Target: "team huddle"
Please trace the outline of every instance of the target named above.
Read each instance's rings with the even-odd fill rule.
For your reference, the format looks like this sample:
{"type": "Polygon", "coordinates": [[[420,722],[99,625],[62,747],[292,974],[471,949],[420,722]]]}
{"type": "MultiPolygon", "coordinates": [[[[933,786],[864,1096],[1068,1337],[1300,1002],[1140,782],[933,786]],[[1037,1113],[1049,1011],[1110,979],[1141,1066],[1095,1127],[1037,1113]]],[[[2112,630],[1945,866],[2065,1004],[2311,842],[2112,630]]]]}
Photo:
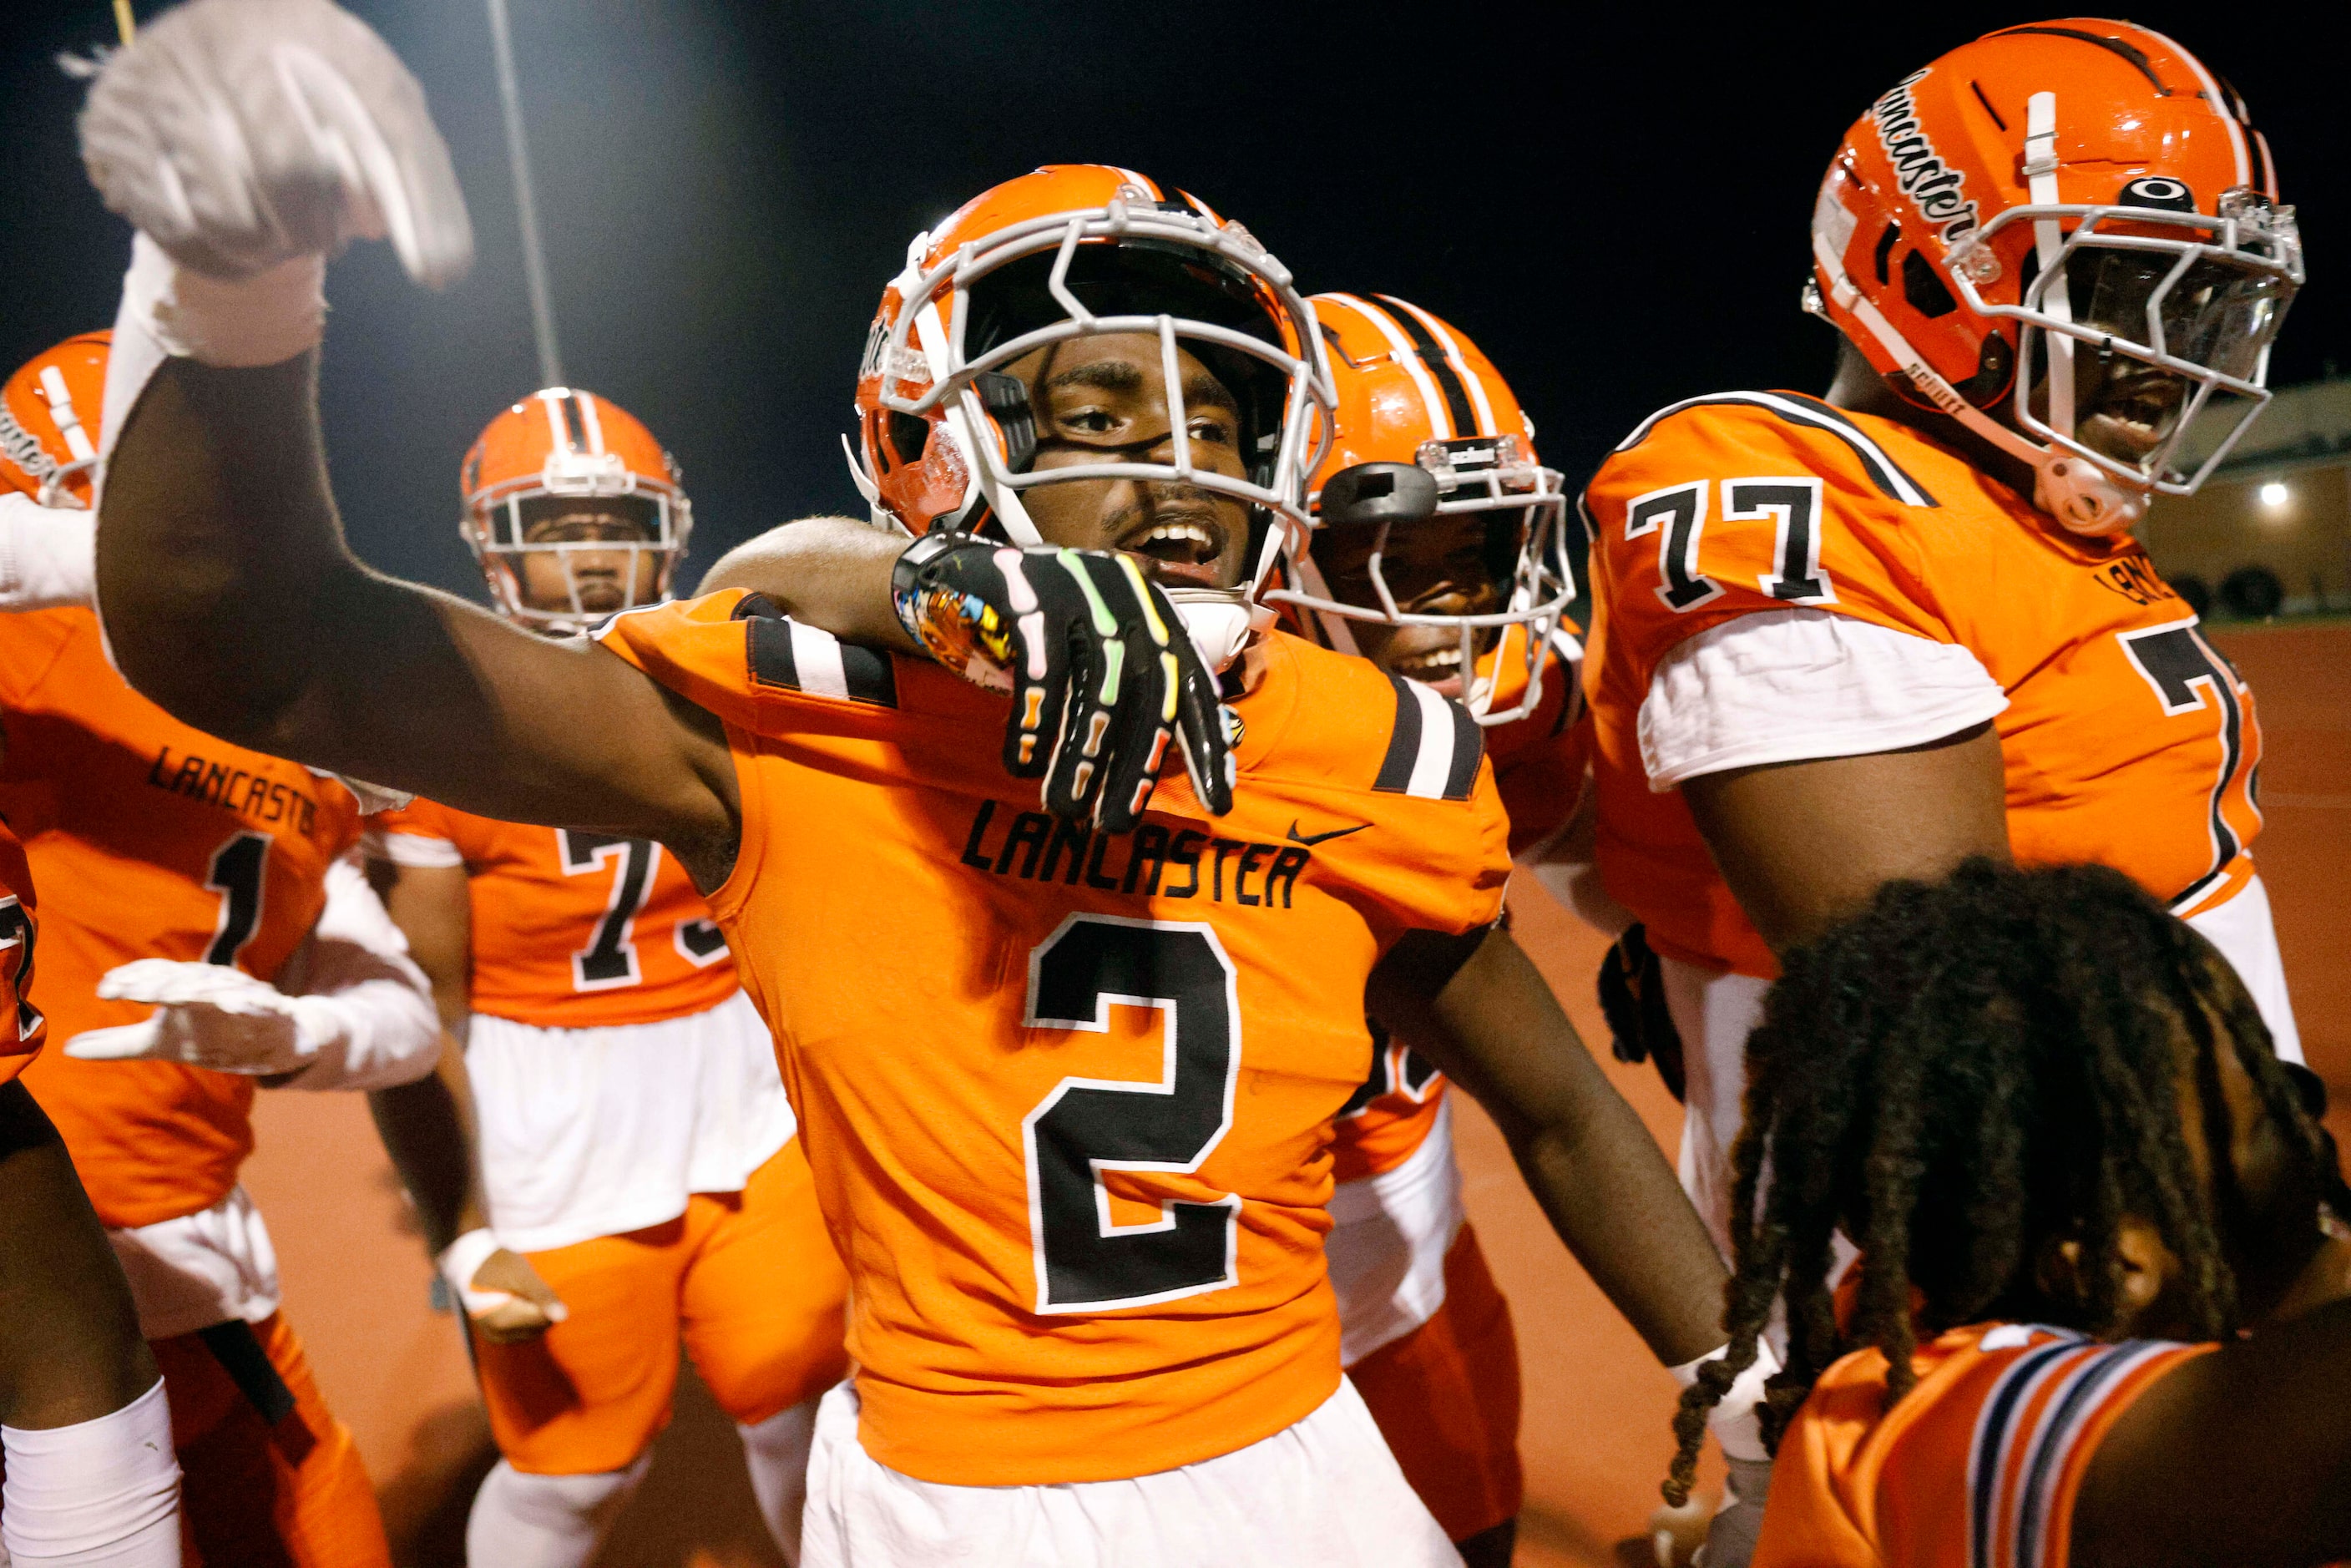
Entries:
{"type": "Polygon", "coordinates": [[[1710,1432],[1732,1480],[1698,1524],[1708,1567],[2335,1562],[2349,1555],[2351,1206],[2299,1040],[2260,875],[2253,696],[2130,537],[2152,495],[2190,493],[2251,420],[2303,259],[2267,146],[2226,84],[2160,34],[2093,18],[2011,27],[1955,49],[1878,97],[1838,147],[1814,207],[1805,305],[1841,334],[1826,393],[1689,389],[1576,484],[1548,466],[1498,361],[1434,311],[1378,292],[1308,294],[1248,227],[1131,168],[1055,164],[985,191],[909,246],[855,368],[851,474],[870,514],[779,526],[683,581],[694,507],[654,430],[591,392],[549,386],[500,411],[455,466],[489,610],[369,570],[341,541],[315,407],[327,262],[353,239],[389,239],[413,278],[444,287],[471,261],[466,210],[419,88],[371,31],[323,0],[189,0],[104,63],[79,125],[90,179],[136,232],[118,319],[37,357],[0,389],[0,948],[12,997],[0,1037],[1,1558],[30,1564],[389,1564],[371,1484],[285,1316],[265,1220],[239,1184],[256,1088],[364,1092],[461,1319],[500,1458],[470,1504],[468,1562],[558,1568],[588,1563],[645,1472],[685,1353],[737,1427],[763,1521],[788,1561],[830,1568],[1508,1564],[1524,1481],[1518,1331],[1464,1212],[1452,1094],[1480,1103],[1559,1237],[1683,1389],[1665,1501],[1683,1509],[1710,1432]],[[1687,1110],[1677,1169],[1601,1070],[1509,929],[1514,867],[1614,941],[1600,986],[1620,1057],[1651,1057],[1687,1110]],[[1566,529],[1590,544],[1581,603],[1566,529]]]}

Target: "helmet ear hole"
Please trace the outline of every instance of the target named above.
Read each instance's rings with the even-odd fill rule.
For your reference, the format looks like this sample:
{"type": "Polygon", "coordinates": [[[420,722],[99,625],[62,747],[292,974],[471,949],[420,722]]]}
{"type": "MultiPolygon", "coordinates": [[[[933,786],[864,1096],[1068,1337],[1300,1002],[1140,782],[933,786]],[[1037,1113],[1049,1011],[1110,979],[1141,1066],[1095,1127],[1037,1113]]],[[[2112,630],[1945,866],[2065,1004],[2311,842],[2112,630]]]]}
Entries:
{"type": "Polygon", "coordinates": [[[889,448],[900,465],[920,462],[926,448],[930,431],[929,423],[917,415],[888,410],[886,419],[889,448]]]}
{"type": "Polygon", "coordinates": [[[1958,308],[1957,301],[1924,253],[1913,247],[1905,256],[1902,265],[1904,296],[1907,303],[1922,316],[1931,319],[1950,314],[1958,308]]]}
{"type": "Polygon", "coordinates": [[[1331,476],[1321,491],[1320,519],[1326,525],[1424,521],[1434,516],[1440,497],[1435,477],[1416,465],[1388,462],[1358,464],[1331,476]]]}
{"type": "Polygon", "coordinates": [[[1875,248],[1874,258],[1876,275],[1880,286],[1890,282],[1889,265],[1892,250],[1900,238],[1899,222],[1888,222],[1875,248]]]}

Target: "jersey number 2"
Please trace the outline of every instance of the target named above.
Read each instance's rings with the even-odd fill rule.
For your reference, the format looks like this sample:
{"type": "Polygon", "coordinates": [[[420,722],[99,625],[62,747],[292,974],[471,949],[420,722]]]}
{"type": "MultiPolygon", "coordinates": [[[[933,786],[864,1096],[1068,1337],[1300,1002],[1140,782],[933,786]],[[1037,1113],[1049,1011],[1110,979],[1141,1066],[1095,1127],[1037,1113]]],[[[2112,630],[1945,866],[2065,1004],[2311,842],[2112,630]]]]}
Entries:
{"type": "Polygon", "coordinates": [[[1112,1003],[1157,1009],[1162,1016],[1165,1070],[1155,1083],[1067,1077],[1024,1119],[1023,1129],[1040,1313],[1099,1311],[1149,1304],[1236,1285],[1238,1197],[1207,1202],[1165,1201],[1154,1221],[1115,1224],[1102,1177],[1105,1170],[1189,1172],[1198,1167],[1230,1128],[1240,1054],[1240,1019],[1233,967],[1208,925],[1074,915],[1031,954],[1028,1026],[1104,1033],[1112,1003]]]}

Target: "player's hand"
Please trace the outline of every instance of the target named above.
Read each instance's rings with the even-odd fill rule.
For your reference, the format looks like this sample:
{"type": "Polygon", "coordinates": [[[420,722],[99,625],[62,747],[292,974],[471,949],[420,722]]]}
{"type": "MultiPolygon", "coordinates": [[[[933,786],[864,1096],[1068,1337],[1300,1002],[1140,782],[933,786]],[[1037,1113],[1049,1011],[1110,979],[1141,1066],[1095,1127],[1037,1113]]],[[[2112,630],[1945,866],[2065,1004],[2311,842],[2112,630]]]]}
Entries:
{"type": "Polygon", "coordinates": [[[568,1316],[568,1309],[524,1256],[501,1247],[488,1255],[475,1270],[459,1296],[472,1328],[492,1343],[511,1344],[536,1339],[568,1316]]]}
{"type": "Polygon", "coordinates": [[[1166,746],[1176,741],[1202,806],[1219,816],[1231,809],[1234,765],[1218,690],[1171,601],[1128,556],[1047,547],[1023,549],[961,535],[933,533],[907,547],[893,573],[893,595],[900,618],[933,659],[977,684],[1013,695],[1003,761],[1015,777],[1046,779],[1042,798],[1049,811],[1120,833],[1134,828],[1150,800],[1166,746]]]}
{"type": "Polygon", "coordinates": [[[353,238],[389,238],[412,278],[437,288],[455,280],[471,266],[473,241],[461,191],[419,86],[392,51],[364,24],[324,0],[193,0],[141,26],[134,40],[110,57],[93,86],[78,122],[84,163],[103,201],[188,268],[220,278],[246,277],[300,256],[333,256],[353,238]]]}
{"type": "Polygon", "coordinates": [[[96,991],[101,998],[154,1005],[157,1011],[142,1023],[83,1031],[65,1043],[67,1055],[90,1061],[152,1060],[176,1061],[225,1072],[260,1076],[296,1072],[309,1065],[336,1034],[335,1019],[310,998],[287,996],[267,983],[226,966],[149,958],[121,966],[102,976],[96,991]]]}

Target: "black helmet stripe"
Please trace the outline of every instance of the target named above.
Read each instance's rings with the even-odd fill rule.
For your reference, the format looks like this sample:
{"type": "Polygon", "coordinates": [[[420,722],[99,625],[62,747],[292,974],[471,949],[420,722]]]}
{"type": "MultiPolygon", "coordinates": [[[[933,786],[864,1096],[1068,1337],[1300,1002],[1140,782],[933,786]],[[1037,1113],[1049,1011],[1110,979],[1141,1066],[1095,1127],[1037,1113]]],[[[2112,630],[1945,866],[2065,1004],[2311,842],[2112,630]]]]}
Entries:
{"type": "Polygon", "coordinates": [[[1377,296],[1393,321],[1405,332],[1438,386],[1446,402],[1454,430],[1460,435],[1484,434],[1460,373],[1448,353],[1414,313],[1393,297],[1377,296]]]}

